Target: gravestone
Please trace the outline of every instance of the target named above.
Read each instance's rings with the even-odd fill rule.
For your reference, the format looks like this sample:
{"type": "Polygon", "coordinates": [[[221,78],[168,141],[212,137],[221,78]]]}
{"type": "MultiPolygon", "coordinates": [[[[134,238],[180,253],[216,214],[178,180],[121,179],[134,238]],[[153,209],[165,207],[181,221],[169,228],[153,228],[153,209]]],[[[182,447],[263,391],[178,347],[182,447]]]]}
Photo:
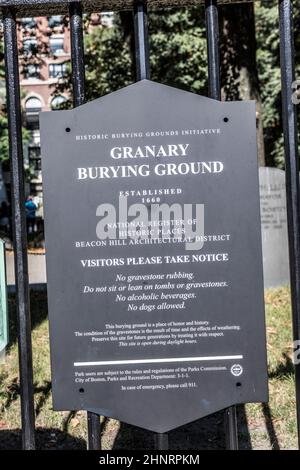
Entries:
{"type": "Polygon", "coordinates": [[[263,262],[264,276],[264,284],[265,288],[282,286],[289,284],[289,264],[287,223],[286,202],[285,171],[274,168],[261,167],[259,170],[260,196],[261,217],[262,237],[263,262]]]}
{"type": "Polygon", "coordinates": [[[43,173],[49,316],[54,410],[88,410],[157,432],[164,432],[234,404],[267,401],[267,381],[258,174],[254,102],[221,102],[145,80],[74,109],[41,114],[42,169],[43,173]]]}

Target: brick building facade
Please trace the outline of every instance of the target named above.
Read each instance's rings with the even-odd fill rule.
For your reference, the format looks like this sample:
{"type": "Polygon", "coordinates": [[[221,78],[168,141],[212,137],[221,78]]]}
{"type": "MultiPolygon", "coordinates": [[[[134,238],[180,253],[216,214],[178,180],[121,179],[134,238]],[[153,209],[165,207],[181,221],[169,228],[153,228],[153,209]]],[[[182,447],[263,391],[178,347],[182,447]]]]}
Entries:
{"type": "MultiPolygon", "coordinates": [[[[24,161],[30,177],[25,191],[40,200],[38,214],[42,217],[42,184],[39,125],[39,115],[40,111],[56,110],[63,106],[68,97],[67,93],[57,93],[56,88],[57,82],[64,77],[71,60],[70,53],[70,31],[68,19],[62,16],[24,18],[18,22],[18,46],[21,53],[19,61],[22,106],[23,110],[23,124],[29,130],[30,136],[29,141],[24,150],[24,161]]],[[[90,28],[101,27],[110,27],[113,23],[113,13],[101,13],[91,15],[90,28]]]]}

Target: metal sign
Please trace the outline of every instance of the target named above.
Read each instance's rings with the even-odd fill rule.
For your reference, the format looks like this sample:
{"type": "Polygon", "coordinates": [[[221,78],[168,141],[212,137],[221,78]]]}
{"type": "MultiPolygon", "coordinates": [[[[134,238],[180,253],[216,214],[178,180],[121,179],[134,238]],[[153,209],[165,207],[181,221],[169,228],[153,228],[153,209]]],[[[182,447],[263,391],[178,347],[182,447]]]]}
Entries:
{"type": "Polygon", "coordinates": [[[72,110],[41,114],[42,163],[46,225],[47,269],[54,409],[59,410],[86,409],[158,432],[164,432],[234,404],[267,401],[267,382],[258,176],[254,102],[220,102],[145,80],[72,110]]]}
{"type": "Polygon", "coordinates": [[[8,343],[8,319],[7,298],[6,275],[5,250],[5,245],[4,241],[0,239],[0,359],[4,355],[6,347],[8,343]]]}

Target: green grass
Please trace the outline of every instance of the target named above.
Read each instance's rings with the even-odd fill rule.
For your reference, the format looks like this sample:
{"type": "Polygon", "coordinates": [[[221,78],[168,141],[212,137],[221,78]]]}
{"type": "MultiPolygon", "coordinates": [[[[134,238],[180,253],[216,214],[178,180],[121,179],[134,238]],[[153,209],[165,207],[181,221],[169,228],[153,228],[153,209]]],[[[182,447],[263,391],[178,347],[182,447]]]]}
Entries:
{"type": "Polygon", "coordinates": [[[268,405],[247,405],[246,407],[248,422],[251,432],[252,447],[260,449],[293,449],[297,448],[296,413],[294,378],[292,359],[292,335],[290,301],[290,294],[289,289],[285,288],[268,290],[265,295],[266,309],[267,335],[268,362],[269,376],[269,390],[270,400],[268,405]]]}
{"type": "MultiPolygon", "coordinates": [[[[239,442],[241,448],[268,449],[295,449],[297,445],[293,367],[292,363],[290,298],[288,288],[267,290],[266,295],[266,306],[270,401],[268,405],[250,404],[238,408],[239,426],[239,442]]],[[[47,310],[45,293],[32,293],[31,298],[33,330],[32,334],[37,441],[38,448],[51,449],[85,449],[87,433],[85,412],[52,412],[49,352],[47,310]]],[[[8,350],[5,364],[0,365],[0,449],[20,448],[20,393],[18,374],[18,359],[16,339],[16,325],[14,320],[16,315],[14,295],[10,295],[9,300],[11,341],[8,350]]],[[[183,427],[169,433],[170,449],[185,449],[224,448],[223,413],[219,413],[183,427]]],[[[115,449],[154,448],[154,434],[111,420],[102,419],[102,448],[107,449],[115,449]]]]}

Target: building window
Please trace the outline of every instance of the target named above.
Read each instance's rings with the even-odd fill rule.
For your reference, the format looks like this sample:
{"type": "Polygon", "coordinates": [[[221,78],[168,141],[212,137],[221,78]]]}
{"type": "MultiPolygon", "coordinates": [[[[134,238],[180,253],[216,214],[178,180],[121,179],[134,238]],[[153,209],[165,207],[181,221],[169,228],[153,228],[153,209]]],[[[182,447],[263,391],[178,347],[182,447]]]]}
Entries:
{"type": "Polygon", "coordinates": [[[23,18],[21,21],[22,27],[26,30],[30,30],[36,28],[37,23],[36,22],[35,18],[31,17],[27,17],[29,18],[23,18]]]}
{"type": "Polygon", "coordinates": [[[53,15],[55,16],[48,17],[48,26],[51,28],[53,28],[61,26],[63,23],[63,16],[59,15],[53,15]]]}
{"type": "Polygon", "coordinates": [[[39,159],[41,158],[41,154],[40,147],[36,145],[29,147],[29,158],[32,159],[39,159]]]}
{"type": "Polygon", "coordinates": [[[50,38],[50,50],[53,54],[58,55],[64,54],[65,53],[64,48],[64,36],[62,35],[52,35],[50,38]]]}
{"type": "Polygon", "coordinates": [[[66,104],[67,100],[64,96],[60,95],[58,95],[53,98],[51,102],[51,106],[52,110],[57,110],[62,109],[66,106],[63,106],[66,104]]]}
{"type": "Polygon", "coordinates": [[[114,12],[102,12],[101,15],[101,24],[106,27],[110,28],[113,26],[114,22],[114,12]]]}
{"type": "Polygon", "coordinates": [[[23,39],[23,49],[24,55],[28,55],[34,53],[37,49],[37,39],[34,37],[28,37],[23,39]]]}
{"type": "Polygon", "coordinates": [[[26,100],[25,107],[26,111],[33,113],[34,112],[38,112],[41,110],[42,106],[41,100],[39,98],[35,97],[31,97],[26,100]]]}
{"type": "Polygon", "coordinates": [[[39,114],[42,108],[42,103],[40,99],[34,96],[32,96],[27,99],[25,103],[25,115],[26,125],[30,128],[35,128],[38,126],[39,120],[39,114]]]}
{"type": "Polygon", "coordinates": [[[39,64],[26,64],[24,67],[24,77],[27,79],[34,78],[39,79],[40,77],[40,71],[39,64]]]}
{"type": "Polygon", "coordinates": [[[67,68],[67,64],[65,63],[51,63],[53,64],[49,64],[49,77],[52,78],[62,77],[66,76],[67,68]]]}
{"type": "Polygon", "coordinates": [[[35,171],[40,171],[41,169],[41,156],[40,147],[36,146],[30,146],[28,150],[29,150],[29,157],[31,168],[35,171]]]}

